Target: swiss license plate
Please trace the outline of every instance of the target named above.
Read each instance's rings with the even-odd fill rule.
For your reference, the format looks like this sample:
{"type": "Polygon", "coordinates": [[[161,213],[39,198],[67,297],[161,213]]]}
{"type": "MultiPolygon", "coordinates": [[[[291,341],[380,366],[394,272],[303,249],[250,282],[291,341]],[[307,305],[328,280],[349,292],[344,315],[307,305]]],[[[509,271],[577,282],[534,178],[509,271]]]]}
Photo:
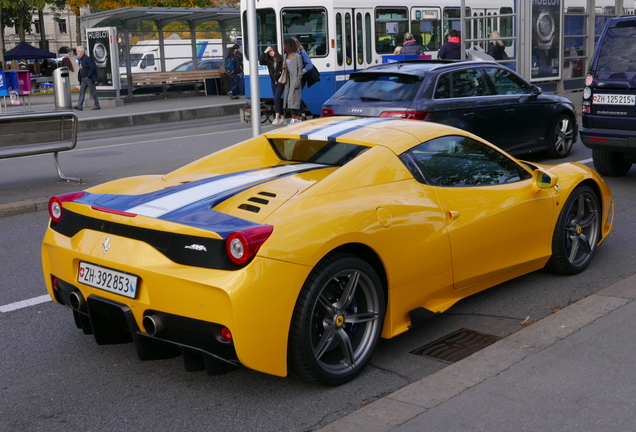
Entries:
{"type": "Polygon", "coordinates": [[[623,105],[632,106],[636,105],[636,95],[628,95],[606,94],[597,94],[593,96],[593,104],[619,105],[623,105]]]}
{"type": "Polygon", "coordinates": [[[138,277],[130,274],[114,270],[84,262],[80,262],[78,274],[78,282],[100,289],[113,293],[131,298],[136,298],[137,290],[138,277]]]}

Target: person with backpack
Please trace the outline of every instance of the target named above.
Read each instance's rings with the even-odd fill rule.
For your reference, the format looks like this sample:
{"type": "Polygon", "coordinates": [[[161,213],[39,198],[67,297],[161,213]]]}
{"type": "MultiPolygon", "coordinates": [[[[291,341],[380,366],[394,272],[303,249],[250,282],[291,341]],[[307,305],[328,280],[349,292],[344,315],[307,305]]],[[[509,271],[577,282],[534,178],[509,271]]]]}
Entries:
{"type": "Polygon", "coordinates": [[[230,99],[240,99],[240,82],[242,78],[243,74],[242,63],[241,59],[235,52],[235,45],[230,49],[227,57],[226,57],[224,65],[225,69],[225,73],[229,75],[231,88],[227,94],[230,99]]]}

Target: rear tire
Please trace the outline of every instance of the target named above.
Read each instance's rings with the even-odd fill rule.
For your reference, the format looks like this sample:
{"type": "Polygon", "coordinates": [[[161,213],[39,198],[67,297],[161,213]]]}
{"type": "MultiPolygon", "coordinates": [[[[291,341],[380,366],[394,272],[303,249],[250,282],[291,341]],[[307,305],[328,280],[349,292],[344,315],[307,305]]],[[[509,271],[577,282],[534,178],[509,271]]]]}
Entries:
{"type": "Polygon", "coordinates": [[[633,163],[628,161],[624,158],[622,153],[595,149],[593,149],[593,161],[595,169],[599,174],[612,177],[618,177],[626,175],[629,171],[633,163]]]}
{"type": "Polygon", "coordinates": [[[309,275],[299,295],[291,322],[288,352],[289,369],[294,375],[303,380],[330,386],[340,385],[352,380],[360,374],[369,362],[380,338],[385,312],[385,296],[381,281],[371,266],[360,258],[347,254],[335,254],[322,260],[309,275]]]}
{"type": "Polygon", "coordinates": [[[548,140],[549,146],[549,153],[552,158],[565,158],[570,152],[574,143],[575,134],[574,127],[574,120],[566,114],[561,114],[558,119],[553,128],[552,133],[548,140]]]}
{"type": "Polygon", "coordinates": [[[576,188],[567,199],[556,224],[552,242],[552,255],[547,265],[548,269],[558,274],[571,275],[579,273],[587,267],[593,258],[601,233],[601,208],[597,194],[588,186],[584,185],[576,188]]]}

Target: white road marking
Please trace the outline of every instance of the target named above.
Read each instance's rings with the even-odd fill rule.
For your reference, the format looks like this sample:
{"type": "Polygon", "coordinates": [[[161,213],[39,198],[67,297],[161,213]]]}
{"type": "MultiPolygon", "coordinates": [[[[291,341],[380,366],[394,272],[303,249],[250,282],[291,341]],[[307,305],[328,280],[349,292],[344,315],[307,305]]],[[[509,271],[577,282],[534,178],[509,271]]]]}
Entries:
{"type": "Polygon", "coordinates": [[[0,306],[0,312],[3,313],[9,312],[20,309],[28,307],[47,302],[52,300],[49,294],[29,299],[17,302],[2,306],[0,306]]]}

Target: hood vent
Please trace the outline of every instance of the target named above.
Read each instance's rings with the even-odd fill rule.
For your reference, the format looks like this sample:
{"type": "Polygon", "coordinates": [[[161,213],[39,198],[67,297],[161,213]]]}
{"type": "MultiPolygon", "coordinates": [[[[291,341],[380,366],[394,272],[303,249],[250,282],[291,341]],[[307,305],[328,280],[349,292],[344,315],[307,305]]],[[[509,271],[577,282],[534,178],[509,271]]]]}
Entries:
{"type": "Polygon", "coordinates": [[[260,196],[254,196],[247,199],[248,203],[244,203],[238,206],[238,208],[244,210],[252,212],[257,213],[261,210],[261,207],[254,204],[259,204],[262,206],[269,204],[270,200],[262,197],[275,198],[277,194],[269,192],[261,191],[256,194],[260,196]]]}

